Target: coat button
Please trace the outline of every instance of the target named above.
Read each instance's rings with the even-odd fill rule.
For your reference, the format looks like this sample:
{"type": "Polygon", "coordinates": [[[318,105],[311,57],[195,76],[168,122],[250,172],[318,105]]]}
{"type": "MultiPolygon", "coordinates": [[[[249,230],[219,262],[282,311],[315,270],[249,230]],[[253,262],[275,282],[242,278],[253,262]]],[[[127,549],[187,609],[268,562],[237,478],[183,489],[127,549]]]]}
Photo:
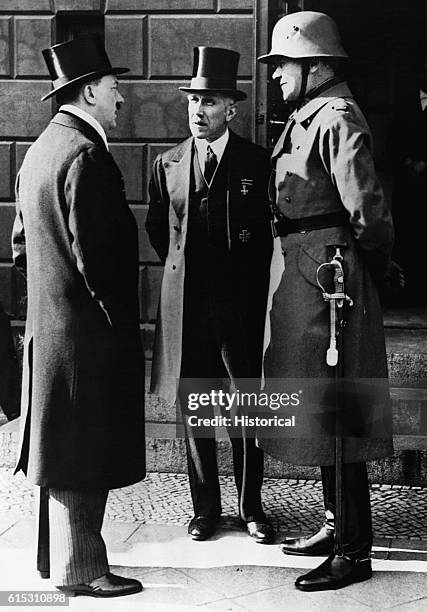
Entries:
{"type": "Polygon", "coordinates": [[[291,202],[291,198],[288,196],[286,196],[285,199],[286,202],[289,203],[291,202]]]}
{"type": "Polygon", "coordinates": [[[176,265],[173,265],[172,268],[174,270],[176,270],[176,265]]]}
{"type": "Polygon", "coordinates": [[[178,232],[182,231],[181,230],[180,226],[174,226],[173,229],[178,232]]]}
{"type": "Polygon", "coordinates": [[[181,248],[179,244],[177,246],[177,250],[181,250],[179,249],[181,248]]]}
{"type": "Polygon", "coordinates": [[[292,172],[288,171],[286,173],[287,176],[291,176],[294,174],[292,172]]]}

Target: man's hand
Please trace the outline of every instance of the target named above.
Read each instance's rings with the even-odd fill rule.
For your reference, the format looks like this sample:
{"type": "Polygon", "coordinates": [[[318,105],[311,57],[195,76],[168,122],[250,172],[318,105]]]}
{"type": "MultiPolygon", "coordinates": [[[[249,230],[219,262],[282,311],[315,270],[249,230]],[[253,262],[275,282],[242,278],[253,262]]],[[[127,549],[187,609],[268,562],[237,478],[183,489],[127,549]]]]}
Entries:
{"type": "Polygon", "coordinates": [[[410,157],[407,157],[404,162],[404,164],[409,174],[414,177],[418,177],[423,173],[426,168],[426,163],[422,160],[414,160],[410,157]]]}
{"type": "Polygon", "coordinates": [[[398,263],[394,261],[390,261],[380,292],[382,301],[386,303],[399,295],[404,288],[406,284],[404,273],[404,271],[398,263]]]}

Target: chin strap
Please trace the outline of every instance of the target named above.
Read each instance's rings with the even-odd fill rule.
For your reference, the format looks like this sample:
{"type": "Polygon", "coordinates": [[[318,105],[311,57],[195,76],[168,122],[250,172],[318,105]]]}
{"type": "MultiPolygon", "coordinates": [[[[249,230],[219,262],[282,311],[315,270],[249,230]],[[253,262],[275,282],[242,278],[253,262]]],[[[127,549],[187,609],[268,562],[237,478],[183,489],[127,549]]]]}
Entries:
{"type": "Polygon", "coordinates": [[[301,62],[301,85],[299,95],[296,104],[296,108],[299,109],[305,102],[308,77],[309,72],[310,68],[311,58],[303,58],[301,62]]]}

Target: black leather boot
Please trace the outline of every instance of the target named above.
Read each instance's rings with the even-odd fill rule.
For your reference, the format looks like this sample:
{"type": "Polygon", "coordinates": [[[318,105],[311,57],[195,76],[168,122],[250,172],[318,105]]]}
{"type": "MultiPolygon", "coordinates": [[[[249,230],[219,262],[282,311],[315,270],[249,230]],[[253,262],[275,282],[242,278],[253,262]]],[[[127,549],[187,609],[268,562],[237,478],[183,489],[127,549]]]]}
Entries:
{"type": "Polygon", "coordinates": [[[351,559],[350,557],[331,554],[320,566],[304,575],[297,578],[295,585],[299,590],[306,591],[313,591],[334,590],[342,588],[351,584],[364,581],[370,579],[372,575],[371,560],[369,556],[361,559],[351,559]]]}
{"type": "Polygon", "coordinates": [[[281,550],[285,554],[307,556],[326,556],[331,554],[334,549],[334,530],[324,525],[317,533],[310,537],[288,538],[283,541],[280,546],[281,550]]]}

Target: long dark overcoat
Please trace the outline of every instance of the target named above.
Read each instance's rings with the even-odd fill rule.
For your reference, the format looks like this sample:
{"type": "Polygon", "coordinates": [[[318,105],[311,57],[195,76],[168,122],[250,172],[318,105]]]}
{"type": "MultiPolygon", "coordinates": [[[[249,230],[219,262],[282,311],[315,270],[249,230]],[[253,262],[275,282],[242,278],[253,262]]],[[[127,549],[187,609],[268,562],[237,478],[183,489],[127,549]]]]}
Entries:
{"type": "Polygon", "coordinates": [[[144,362],[139,330],[138,283],[138,246],[136,222],[127,204],[121,173],[98,133],[86,122],[68,113],[59,112],[27,153],[17,180],[17,215],[13,232],[14,264],[27,275],[28,308],[25,338],[20,456],[17,469],[22,469],[31,482],[38,485],[75,488],[112,488],[125,486],[139,481],[145,474],[144,421],[144,362]]]}
{"type": "MultiPolygon", "coordinates": [[[[262,343],[272,247],[267,189],[270,166],[266,150],[242,138],[230,131],[229,140],[220,163],[228,166],[226,205],[227,209],[226,222],[221,227],[224,235],[214,236],[217,230],[208,213],[208,232],[214,242],[228,242],[228,256],[225,261],[224,277],[231,278],[238,308],[241,316],[244,335],[251,354],[256,362],[259,353],[259,365],[253,370],[260,373],[261,369],[262,343]]],[[[150,206],[146,225],[151,243],[161,259],[165,264],[156,330],[151,386],[151,390],[173,404],[176,398],[177,382],[180,375],[183,325],[185,263],[185,251],[189,206],[190,178],[194,149],[193,138],[189,138],[175,147],[163,153],[155,160],[150,188],[150,206]]],[[[211,187],[207,205],[209,210],[215,197],[215,190],[211,187]]],[[[210,273],[207,261],[206,274],[210,273]]],[[[215,270],[216,277],[222,275],[215,270]]]]}
{"type": "MultiPolygon", "coordinates": [[[[352,397],[347,395],[345,404],[347,433],[344,449],[346,462],[367,460],[392,454],[390,406],[387,384],[387,368],[382,316],[376,284],[384,276],[392,246],[393,230],[390,212],[375,174],[371,150],[372,144],[370,132],[365,120],[345,83],[341,83],[310,101],[294,115],[295,125],[289,122],[273,153],[276,169],[275,186],[278,207],[289,218],[300,218],[345,211],[349,221],[341,226],[290,234],[281,238],[283,274],[274,273],[275,285],[272,289],[272,308],[270,313],[271,339],[265,353],[264,368],[266,378],[330,379],[334,377],[334,368],[326,364],[326,352],[329,345],[329,304],[324,301],[316,279],[316,272],[319,265],[330,260],[338,244],[344,259],[345,288],[355,305],[346,308],[346,324],[343,335],[343,352],[340,356],[343,376],[355,382],[352,397]],[[368,379],[376,382],[365,387],[368,379]]],[[[302,429],[283,429],[281,435],[264,428],[259,429],[259,444],[266,452],[287,462],[298,464],[325,465],[334,463],[334,430],[330,429],[331,421],[322,417],[327,409],[333,415],[334,401],[318,394],[318,405],[304,404],[304,393],[300,407],[294,410],[297,425],[303,425],[302,429]]],[[[324,271],[320,276],[330,293],[332,289],[330,272],[324,271]]]]}

